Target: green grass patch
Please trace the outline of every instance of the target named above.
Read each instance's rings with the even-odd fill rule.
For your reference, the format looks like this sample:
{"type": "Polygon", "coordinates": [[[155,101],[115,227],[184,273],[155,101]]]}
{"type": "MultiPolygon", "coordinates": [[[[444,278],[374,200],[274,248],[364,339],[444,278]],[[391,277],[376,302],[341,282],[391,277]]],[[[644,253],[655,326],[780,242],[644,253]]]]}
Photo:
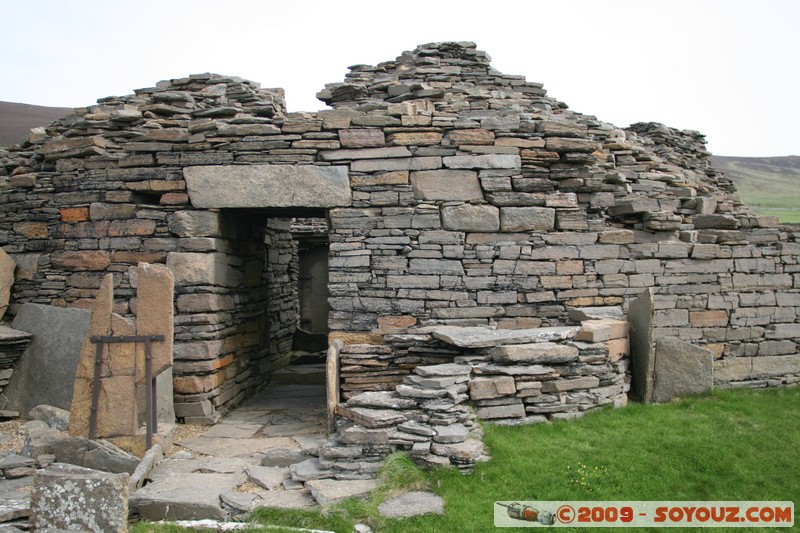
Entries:
{"type": "MultiPolygon", "coordinates": [[[[797,505],[800,494],[800,469],[796,445],[800,440],[800,387],[780,389],[720,391],[663,405],[632,404],[622,409],[594,412],[579,420],[527,427],[485,426],[485,441],[491,452],[492,461],[478,465],[473,474],[465,477],[452,468],[426,472],[416,469],[404,455],[393,456],[382,471],[383,486],[367,501],[349,501],[327,510],[306,512],[259,510],[251,518],[260,523],[351,532],[355,522],[367,523],[379,532],[493,532],[493,501],[558,500],[794,500],[797,505]],[[388,497],[405,489],[415,490],[429,487],[446,500],[446,515],[391,521],[378,516],[377,506],[388,497]]],[[[160,528],[133,531],[168,531],[160,528]]]]}

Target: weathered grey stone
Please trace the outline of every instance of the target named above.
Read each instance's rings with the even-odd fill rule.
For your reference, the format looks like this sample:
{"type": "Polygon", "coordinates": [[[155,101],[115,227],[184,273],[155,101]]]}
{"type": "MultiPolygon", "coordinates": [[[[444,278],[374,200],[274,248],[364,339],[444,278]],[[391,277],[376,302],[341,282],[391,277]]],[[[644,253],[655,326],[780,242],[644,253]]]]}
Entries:
{"type": "Polygon", "coordinates": [[[433,441],[439,443],[457,443],[465,441],[469,435],[469,429],[462,424],[453,424],[448,426],[432,426],[436,433],[433,437],[433,441]]]}
{"type": "Polygon", "coordinates": [[[580,327],[557,327],[522,329],[493,329],[481,327],[470,327],[436,326],[431,332],[433,336],[450,344],[464,348],[482,348],[513,344],[524,344],[562,340],[572,338],[580,331],[580,327]]]}
{"type": "Polygon", "coordinates": [[[144,519],[153,521],[162,520],[224,519],[228,516],[220,504],[220,494],[232,490],[246,480],[246,476],[242,474],[218,474],[182,473],[156,479],[135,492],[130,499],[131,512],[139,515],[144,519]]]}
{"type": "Polygon", "coordinates": [[[388,518],[405,518],[427,514],[435,514],[444,515],[444,500],[439,496],[430,492],[409,492],[386,500],[378,506],[378,511],[380,515],[388,518]]]}
{"type": "Polygon", "coordinates": [[[71,405],[78,358],[89,326],[90,312],[79,309],[66,309],[37,304],[26,303],[20,308],[12,325],[16,329],[31,333],[33,337],[29,346],[19,361],[9,384],[3,392],[9,399],[8,407],[26,414],[36,406],[44,404],[68,410],[71,405]]]}
{"type": "Polygon", "coordinates": [[[405,432],[426,437],[431,437],[436,434],[436,430],[428,426],[412,420],[402,423],[398,425],[398,429],[405,432]]]}
{"type": "Polygon", "coordinates": [[[245,471],[251,481],[256,484],[268,490],[272,490],[280,486],[285,478],[289,476],[289,468],[258,466],[250,466],[245,471]]]}
{"type": "Polygon", "coordinates": [[[294,464],[310,459],[312,457],[300,449],[292,448],[281,448],[280,447],[266,450],[261,460],[261,466],[278,467],[288,467],[294,464]]]}
{"type": "Polygon", "coordinates": [[[481,400],[501,397],[516,394],[516,389],[514,379],[510,376],[497,376],[495,377],[476,377],[469,381],[469,392],[471,400],[481,400]]]}
{"type": "Polygon", "coordinates": [[[517,169],[521,167],[521,161],[519,156],[515,155],[487,154],[483,155],[455,156],[447,157],[443,158],[443,162],[446,167],[454,169],[517,169]]]}
{"type": "Polygon", "coordinates": [[[188,192],[193,206],[198,208],[320,207],[326,208],[351,205],[352,197],[346,166],[276,165],[235,165],[231,166],[191,166],[184,169],[188,192]]]}
{"type": "Polygon", "coordinates": [[[431,449],[434,454],[447,458],[454,463],[466,464],[480,462],[488,460],[488,453],[484,445],[480,440],[470,438],[461,443],[449,444],[433,443],[431,449]]]}
{"type": "Polygon", "coordinates": [[[220,219],[220,213],[212,211],[178,211],[167,216],[168,227],[170,232],[184,238],[199,237],[218,237],[222,235],[220,219]]]}
{"type": "Polygon", "coordinates": [[[604,307],[583,307],[579,308],[573,307],[568,307],[568,312],[570,319],[576,322],[581,322],[587,320],[606,319],[625,320],[625,314],[620,306],[606,306],[604,307]]]}
{"type": "Polygon", "coordinates": [[[126,532],[128,516],[128,474],[111,474],[71,465],[56,463],[36,473],[31,496],[31,525],[36,530],[76,530],[102,533],[109,532],[126,532]]]}
{"type": "Polygon", "coordinates": [[[462,365],[451,363],[446,364],[423,366],[419,366],[414,369],[415,373],[424,377],[449,376],[468,376],[471,372],[471,367],[468,365],[462,365]]]}
{"type": "Polygon", "coordinates": [[[220,498],[224,505],[242,513],[247,513],[259,508],[267,507],[272,508],[296,510],[307,509],[314,507],[316,502],[307,491],[301,490],[264,490],[246,493],[230,491],[220,493],[220,498]]]}
{"type": "Polygon", "coordinates": [[[466,170],[432,170],[413,172],[409,175],[415,198],[422,200],[441,201],[468,201],[483,200],[483,194],[478,177],[477,172],[466,170]]]}
{"type": "Polygon", "coordinates": [[[583,376],[581,377],[555,380],[543,382],[541,391],[544,393],[557,393],[580,389],[590,389],[598,387],[600,383],[599,377],[594,376],[583,376]]]}
{"type": "Polygon", "coordinates": [[[366,497],[377,488],[378,484],[376,480],[344,480],[320,479],[316,480],[308,481],[305,485],[315,500],[321,505],[329,505],[347,498],[360,497],[366,497]]]}
{"type": "Polygon", "coordinates": [[[473,370],[476,375],[497,375],[520,376],[524,376],[545,375],[554,373],[555,369],[552,367],[532,364],[526,365],[515,365],[481,364],[475,366],[473,370]]]}
{"type": "Polygon", "coordinates": [[[567,363],[578,359],[579,350],[573,346],[548,342],[541,342],[530,344],[521,344],[506,346],[499,346],[492,349],[490,354],[495,362],[508,363],[523,363],[552,364],[567,363]]]}
{"type": "Polygon", "coordinates": [[[35,407],[28,412],[28,420],[38,420],[44,422],[52,428],[63,431],[67,430],[69,422],[69,411],[52,406],[43,404],[35,407]]]}
{"type": "Polygon", "coordinates": [[[497,232],[500,228],[500,217],[498,208],[490,205],[480,205],[465,204],[453,206],[445,206],[441,208],[441,213],[442,227],[447,230],[455,231],[476,232],[497,232]]]}
{"type": "Polygon", "coordinates": [[[504,207],[500,209],[500,230],[504,232],[548,231],[553,229],[555,225],[555,209],[543,207],[504,207]]]}
{"type": "Polygon", "coordinates": [[[412,374],[404,377],[404,383],[417,386],[421,388],[443,389],[469,380],[469,376],[462,376],[424,377],[412,374]]]}
{"type": "MultiPolygon", "coordinates": [[[[517,403],[506,405],[479,407],[477,410],[477,416],[481,419],[517,418],[521,418],[525,416],[525,408],[521,400],[517,403]]],[[[437,453],[434,449],[434,453],[437,453]]]]}
{"type": "Polygon", "coordinates": [[[685,342],[673,337],[665,337],[656,340],[654,368],[655,372],[652,398],[653,402],[666,402],[674,398],[702,392],[713,388],[713,354],[705,349],[685,342]]]}
{"type": "Polygon", "coordinates": [[[396,392],[391,391],[387,392],[377,391],[379,392],[366,392],[358,394],[352,397],[346,402],[348,406],[388,409],[413,409],[417,407],[417,403],[413,400],[399,396],[396,392]]]}
{"type": "Polygon", "coordinates": [[[145,454],[130,477],[129,484],[129,491],[131,494],[142,487],[151,475],[153,470],[164,458],[163,449],[160,444],[154,444],[145,454]]]}
{"type": "Polygon", "coordinates": [[[387,409],[376,409],[360,407],[348,407],[340,405],[336,409],[337,414],[345,417],[362,426],[373,429],[395,425],[405,421],[406,417],[396,411],[387,409]]]}
{"type": "Polygon", "coordinates": [[[653,329],[654,307],[652,289],[648,288],[630,304],[627,317],[630,327],[629,337],[630,341],[630,354],[632,381],[631,385],[632,395],[640,402],[650,402],[652,398],[654,371],[653,329]]]}

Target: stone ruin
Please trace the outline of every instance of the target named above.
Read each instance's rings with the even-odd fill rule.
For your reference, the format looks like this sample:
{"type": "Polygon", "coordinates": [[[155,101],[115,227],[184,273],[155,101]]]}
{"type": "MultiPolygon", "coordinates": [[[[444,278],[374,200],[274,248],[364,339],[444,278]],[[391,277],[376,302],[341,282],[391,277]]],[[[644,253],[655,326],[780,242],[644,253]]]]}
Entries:
{"type": "Polygon", "coordinates": [[[213,423],[264,385],[273,373],[287,365],[301,340],[327,335],[332,425],[338,432],[309,471],[334,468],[340,478],[372,475],[359,458],[409,448],[424,463],[470,466],[482,457],[476,418],[515,424],[574,417],[604,405],[624,405],[629,394],[648,402],[713,387],[790,385],[799,380],[800,245],[796,230],[755,214],[741,203],[730,180],[710,166],[703,135],[648,122],[620,128],[574,111],[522,76],[501,74],[472,42],[425,44],[377,66],[354,65],[342,83],[329,84],[317,96],[332,108],[314,113],[288,113],[282,91],[237,78],[207,73],[166,81],[123,97],[109,97],[30,134],[24,142],[0,152],[0,245],[17,264],[9,308],[12,315],[31,304],[73,308],[89,308],[108,275],[114,290],[113,312],[128,321],[136,309],[135,272],[141,262],[167,266],[174,276],[173,388],[176,417],[187,422],[213,423]]]}

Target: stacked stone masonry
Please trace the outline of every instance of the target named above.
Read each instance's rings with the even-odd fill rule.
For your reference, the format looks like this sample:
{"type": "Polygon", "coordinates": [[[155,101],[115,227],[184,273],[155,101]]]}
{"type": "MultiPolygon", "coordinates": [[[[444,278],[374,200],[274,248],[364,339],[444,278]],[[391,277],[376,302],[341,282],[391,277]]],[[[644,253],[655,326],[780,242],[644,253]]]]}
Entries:
{"type": "MultiPolygon", "coordinates": [[[[462,354],[424,339],[405,347],[383,340],[410,327],[451,326],[518,329],[572,325],[569,308],[626,306],[647,287],[654,289],[655,337],[673,336],[703,346],[715,353],[715,384],[761,386],[795,383],[799,375],[800,244],[794,230],[754,214],[739,202],[731,181],[710,166],[702,134],[649,123],[620,128],[572,110],[523,77],[498,73],[473,43],[427,43],[377,66],[352,66],[344,82],[327,85],[317,96],[332,108],[314,113],[287,113],[282,92],[237,78],[206,74],[166,81],[123,97],[110,97],[33,133],[22,143],[0,152],[0,245],[18,264],[10,311],[23,302],[86,307],[106,273],[114,274],[117,313],[128,316],[135,305],[130,269],[140,262],[165,263],[175,274],[175,388],[178,417],[213,421],[263,383],[265,374],[287,362],[284,354],[297,325],[297,246],[289,229],[292,217],[321,215],[329,220],[329,335],[349,345],[382,345],[386,351],[359,359],[359,353],[342,354],[344,398],[400,385],[414,366],[446,361],[462,354]],[[356,376],[368,364],[373,371],[356,376]]],[[[509,380],[492,378],[497,392],[511,386],[509,380]]]]}

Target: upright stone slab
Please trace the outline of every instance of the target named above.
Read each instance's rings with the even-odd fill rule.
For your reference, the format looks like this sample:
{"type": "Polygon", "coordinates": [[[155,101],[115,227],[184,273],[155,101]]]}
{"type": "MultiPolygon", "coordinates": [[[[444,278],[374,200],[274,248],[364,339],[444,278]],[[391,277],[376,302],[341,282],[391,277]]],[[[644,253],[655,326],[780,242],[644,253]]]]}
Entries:
{"type": "MultiPolygon", "coordinates": [[[[136,334],[141,336],[148,335],[164,335],[164,342],[153,342],[151,347],[152,369],[152,376],[156,376],[173,365],[173,348],[174,326],[173,314],[174,304],[174,277],[170,269],[162,265],[140,263],[137,268],[137,296],[136,319],[136,334]]],[[[137,376],[137,381],[144,379],[144,374],[140,372],[137,376]]]]}
{"type": "Polygon", "coordinates": [[[119,532],[127,532],[128,504],[128,474],[111,474],[73,465],[56,463],[35,473],[31,498],[31,525],[34,530],[53,530],[82,531],[102,533],[119,532]]]}
{"type": "Polygon", "coordinates": [[[36,406],[43,404],[69,410],[72,401],[76,370],[83,342],[89,328],[90,313],[86,310],[60,308],[38,304],[27,303],[21,306],[13,322],[13,328],[32,334],[31,342],[17,364],[8,387],[4,390],[9,402],[7,408],[23,413],[27,413],[36,406]]]}
{"type": "Polygon", "coordinates": [[[187,166],[183,171],[191,204],[197,208],[319,207],[323,208],[349,206],[352,202],[347,166],[279,165],[260,164],[254,165],[187,166]]]}
{"type": "Polygon", "coordinates": [[[11,289],[14,282],[14,276],[16,265],[14,261],[4,250],[0,248],[0,319],[4,316],[9,304],[11,289]]]}
{"type": "Polygon", "coordinates": [[[632,391],[635,399],[642,402],[648,402],[652,401],[653,387],[654,358],[653,347],[653,325],[654,309],[652,293],[652,289],[648,288],[637,298],[631,302],[628,312],[628,321],[630,325],[630,354],[632,377],[632,391]]]}
{"type": "Polygon", "coordinates": [[[677,338],[671,337],[657,339],[655,346],[655,375],[654,379],[652,401],[657,403],[666,402],[678,397],[700,393],[713,388],[713,354],[705,349],[685,342],[677,338]]]}

